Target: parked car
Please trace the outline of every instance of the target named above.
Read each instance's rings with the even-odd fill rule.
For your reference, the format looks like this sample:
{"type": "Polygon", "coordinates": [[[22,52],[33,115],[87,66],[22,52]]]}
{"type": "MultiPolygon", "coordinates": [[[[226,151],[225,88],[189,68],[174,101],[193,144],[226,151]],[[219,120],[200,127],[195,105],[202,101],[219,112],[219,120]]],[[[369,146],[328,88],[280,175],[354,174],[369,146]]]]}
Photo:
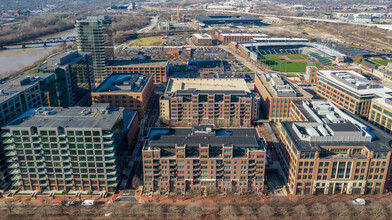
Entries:
{"type": "Polygon", "coordinates": [[[356,199],[352,201],[354,205],[366,205],[366,203],[365,199],[359,198],[356,199]]]}
{"type": "Polygon", "coordinates": [[[95,205],[95,201],[93,200],[86,200],[82,202],[81,205],[84,206],[94,206],[95,205]]]}

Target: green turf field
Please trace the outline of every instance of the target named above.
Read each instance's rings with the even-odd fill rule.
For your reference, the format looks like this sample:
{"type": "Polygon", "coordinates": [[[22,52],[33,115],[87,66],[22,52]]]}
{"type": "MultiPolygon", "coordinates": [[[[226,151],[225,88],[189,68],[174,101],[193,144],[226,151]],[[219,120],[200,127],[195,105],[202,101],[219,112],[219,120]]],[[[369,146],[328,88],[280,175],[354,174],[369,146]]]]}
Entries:
{"type": "Polygon", "coordinates": [[[300,54],[295,54],[293,55],[286,55],[289,59],[294,60],[307,60],[307,56],[300,54]]]}
{"type": "MultiPolygon", "coordinates": [[[[267,55],[263,57],[265,58],[263,59],[259,59],[259,61],[263,62],[268,65],[272,69],[275,71],[284,72],[305,72],[307,64],[306,62],[294,62],[283,60],[279,58],[279,55],[267,55]]],[[[287,55],[290,59],[295,60],[305,60],[307,59],[305,55],[287,55]]],[[[319,68],[322,67],[318,64],[315,65],[319,68]]]]}
{"type": "Polygon", "coordinates": [[[373,59],[375,60],[368,60],[373,63],[378,67],[382,65],[384,66],[388,66],[386,65],[390,62],[392,62],[392,60],[379,60],[373,59]]]}

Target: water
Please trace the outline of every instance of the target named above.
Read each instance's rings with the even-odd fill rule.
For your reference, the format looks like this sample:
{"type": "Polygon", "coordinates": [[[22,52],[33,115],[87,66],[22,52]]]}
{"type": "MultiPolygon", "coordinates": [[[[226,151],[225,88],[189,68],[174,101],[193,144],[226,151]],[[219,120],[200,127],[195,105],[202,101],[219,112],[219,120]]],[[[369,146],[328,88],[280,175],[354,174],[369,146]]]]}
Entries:
{"type": "MultiPolygon", "coordinates": [[[[35,62],[48,55],[52,50],[56,48],[56,44],[51,44],[46,47],[31,45],[27,45],[27,48],[21,49],[20,50],[21,46],[9,47],[3,50],[0,50],[0,78],[8,74],[23,68],[24,67],[31,65],[35,62]]],[[[60,37],[64,39],[69,36],[76,36],[76,29],[71,29],[65,31],[39,37],[44,40],[48,38],[60,37]]]]}

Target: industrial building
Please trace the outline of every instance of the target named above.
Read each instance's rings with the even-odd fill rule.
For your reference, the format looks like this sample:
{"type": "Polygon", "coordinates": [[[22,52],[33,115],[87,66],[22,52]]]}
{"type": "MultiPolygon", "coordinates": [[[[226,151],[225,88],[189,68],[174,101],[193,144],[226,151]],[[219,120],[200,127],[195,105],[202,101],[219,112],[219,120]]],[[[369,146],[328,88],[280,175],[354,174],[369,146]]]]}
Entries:
{"type": "Polygon", "coordinates": [[[233,15],[216,15],[212,16],[195,16],[198,21],[203,23],[207,25],[220,24],[232,24],[239,25],[237,24],[244,25],[261,25],[262,23],[262,19],[257,18],[249,16],[233,15]]]}
{"type": "Polygon", "coordinates": [[[277,152],[288,181],[288,186],[292,194],[358,194],[383,193],[390,178],[389,168],[392,149],[392,136],[345,110],[341,110],[327,100],[313,100],[309,101],[292,101],[291,119],[296,121],[282,122],[280,137],[283,147],[277,152]]]}
{"type": "Polygon", "coordinates": [[[207,34],[200,34],[196,33],[192,35],[192,40],[195,45],[202,46],[210,46],[214,45],[213,40],[211,36],[207,34]]]}
{"type": "Polygon", "coordinates": [[[392,90],[383,87],[379,84],[370,81],[363,76],[353,71],[327,70],[318,71],[318,77],[317,84],[314,90],[318,96],[329,100],[338,107],[349,111],[354,114],[363,116],[364,117],[368,117],[371,105],[372,99],[376,97],[387,98],[391,97],[392,90]]]}
{"type": "Polygon", "coordinates": [[[57,93],[60,106],[64,107],[77,106],[86,106],[91,104],[91,98],[90,94],[95,85],[91,53],[78,53],[78,51],[65,51],[50,57],[42,64],[38,67],[38,71],[45,73],[53,73],[56,80],[56,86],[59,92],[57,93]]]}
{"type": "Polygon", "coordinates": [[[167,60],[149,60],[133,59],[131,60],[112,60],[107,63],[105,69],[106,77],[113,73],[120,73],[124,74],[135,73],[153,73],[153,78],[154,84],[166,83],[168,79],[169,63],[167,60]]]}
{"type": "Polygon", "coordinates": [[[164,193],[175,192],[184,194],[194,192],[201,192],[203,196],[210,193],[223,192],[255,192],[262,193],[264,189],[264,183],[266,152],[266,146],[263,139],[255,128],[222,128],[218,129],[211,125],[202,125],[189,128],[151,128],[142,150],[143,166],[144,188],[145,192],[159,192],[164,193]]]}
{"type": "Polygon", "coordinates": [[[143,118],[146,112],[154,94],[152,74],[147,73],[141,74],[120,74],[116,73],[111,75],[100,85],[91,93],[92,99],[92,103],[109,103],[111,107],[123,107],[129,109],[133,111],[137,111],[140,118],[143,118]]]}
{"type": "Polygon", "coordinates": [[[295,86],[291,84],[283,78],[275,74],[255,74],[255,89],[259,94],[261,98],[261,105],[266,119],[267,117],[270,121],[279,122],[285,121],[289,119],[290,109],[290,105],[291,101],[296,100],[308,100],[312,99],[312,95],[301,88],[295,86]]]}
{"type": "Polygon", "coordinates": [[[253,39],[254,38],[266,38],[267,36],[266,34],[254,32],[227,32],[217,31],[216,30],[215,35],[222,43],[239,42],[249,41],[253,39]]]}
{"type": "Polygon", "coordinates": [[[110,108],[108,104],[101,104],[86,108],[80,107],[62,108],[58,107],[50,108],[41,107],[31,109],[4,127],[2,135],[4,148],[9,166],[13,189],[30,192],[53,192],[58,191],[103,192],[107,191],[114,192],[123,176],[122,171],[126,164],[126,155],[137,132],[138,126],[136,113],[122,108],[110,108]]]}
{"type": "Polygon", "coordinates": [[[196,126],[202,124],[213,124],[220,127],[250,127],[252,120],[257,119],[259,108],[259,101],[255,95],[251,93],[244,79],[236,79],[232,78],[222,79],[199,79],[171,78],[168,83],[166,90],[160,101],[160,107],[161,117],[163,122],[175,127],[179,126],[184,127],[196,126]]]}
{"type": "Polygon", "coordinates": [[[114,56],[113,36],[111,19],[107,16],[89,16],[87,17],[76,20],[76,29],[78,34],[77,43],[78,50],[81,52],[90,52],[92,56],[95,84],[98,85],[106,79],[105,70],[105,65],[107,60],[112,60],[114,56]]]}

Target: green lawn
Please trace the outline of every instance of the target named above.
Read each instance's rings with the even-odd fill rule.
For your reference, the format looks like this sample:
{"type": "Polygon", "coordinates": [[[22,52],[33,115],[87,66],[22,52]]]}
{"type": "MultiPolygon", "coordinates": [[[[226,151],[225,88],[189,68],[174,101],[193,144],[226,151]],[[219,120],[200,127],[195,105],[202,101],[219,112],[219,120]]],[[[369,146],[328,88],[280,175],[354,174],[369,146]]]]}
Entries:
{"type": "Polygon", "coordinates": [[[388,66],[386,65],[390,62],[392,62],[392,60],[380,60],[375,59],[373,60],[368,60],[373,63],[378,67],[382,65],[384,66],[388,66]]]}
{"type": "Polygon", "coordinates": [[[161,37],[157,36],[159,37],[147,37],[138,39],[129,44],[129,46],[162,46],[166,41],[166,39],[161,39],[161,37]]]}
{"type": "Polygon", "coordinates": [[[286,55],[289,59],[294,60],[307,60],[307,56],[300,54],[296,54],[294,55],[286,55]]]}
{"type": "MultiPolygon", "coordinates": [[[[265,58],[263,59],[258,60],[268,65],[275,71],[284,72],[305,72],[307,64],[306,62],[292,62],[280,59],[278,55],[268,55],[263,57],[265,58]]],[[[289,58],[294,60],[293,58],[297,59],[298,60],[303,60],[307,57],[303,55],[288,55],[289,58]],[[294,57],[289,57],[292,56],[294,57]]],[[[318,64],[315,65],[319,68],[322,67],[318,64]]]]}

